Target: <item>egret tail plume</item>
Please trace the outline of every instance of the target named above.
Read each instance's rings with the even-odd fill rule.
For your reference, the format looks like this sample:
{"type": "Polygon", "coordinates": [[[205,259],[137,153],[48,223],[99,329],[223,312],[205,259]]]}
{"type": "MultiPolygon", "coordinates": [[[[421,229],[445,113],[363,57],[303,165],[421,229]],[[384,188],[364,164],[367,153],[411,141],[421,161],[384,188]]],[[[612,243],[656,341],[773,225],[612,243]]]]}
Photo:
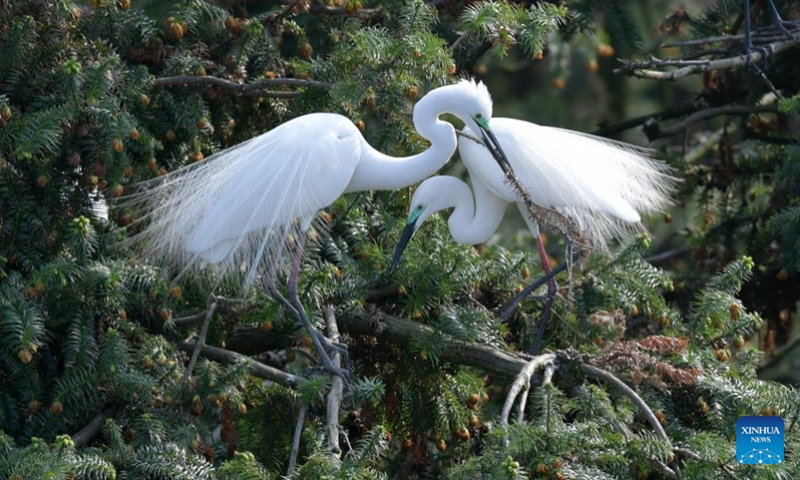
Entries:
{"type": "MultiPolygon", "coordinates": [[[[206,159],[140,185],[140,191],[124,201],[124,206],[144,212],[140,219],[142,230],[130,239],[147,258],[173,267],[182,274],[197,267],[213,265],[220,277],[234,279],[246,292],[251,287],[256,277],[264,273],[264,265],[274,260],[281,269],[286,268],[284,243],[293,241],[312,227],[320,229],[325,227],[323,222],[314,219],[319,206],[331,204],[339,195],[331,197],[322,186],[338,179],[325,170],[333,165],[318,161],[319,157],[341,153],[329,151],[330,145],[352,144],[347,155],[358,155],[360,144],[355,136],[352,142],[329,142],[327,147],[315,148],[302,140],[303,133],[293,128],[281,133],[281,126],[267,133],[266,140],[258,137],[206,159]]],[[[337,190],[342,192],[346,186],[345,179],[337,190]]],[[[350,122],[349,129],[358,132],[350,122]]],[[[335,120],[343,117],[331,116],[335,120]]]]}

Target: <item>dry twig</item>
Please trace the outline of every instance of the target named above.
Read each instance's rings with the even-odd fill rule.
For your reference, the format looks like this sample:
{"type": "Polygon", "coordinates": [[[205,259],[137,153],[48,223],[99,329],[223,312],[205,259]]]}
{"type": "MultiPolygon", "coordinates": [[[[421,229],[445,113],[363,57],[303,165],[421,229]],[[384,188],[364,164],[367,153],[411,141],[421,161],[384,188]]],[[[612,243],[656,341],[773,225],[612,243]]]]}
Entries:
{"type": "MultiPolygon", "coordinates": [[[[290,388],[296,388],[302,378],[253,360],[236,352],[216,347],[206,345],[201,347],[200,352],[204,357],[220,362],[229,364],[243,362],[248,362],[249,370],[251,374],[259,378],[272,381],[290,388]]],[[[183,350],[189,352],[193,351],[198,344],[183,342],[178,346],[183,350]]]]}
{"type": "MultiPolygon", "coordinates": [[[[343,381],[341,377],[332,374],[332,386],[327,401],[327,409],[326,426],[328,438],[328,445],[330,454],[338,458],[341,454],[341,450],[339,442],[339,413],[343,395],[343,381]]],[[[332,343],[339,343],[339,334],[333,306],[330,305],[325,308],[324,317],[326,324],[328,337],[332,343]]],[[[339,353],[334,353],[332,359],[334,366],[340,369],[341,365],[341,359],[339,353]]]]}
{"type": "Polygon", "coordinates": [[[205,318],[189,363],[181,379],[181,384],[185,384],[192,372],[194,366],[199,356],[201,348],[203,347],[207,333],[210,321],[217,306],[217,302],[213,302],[205,314],[205,318]]]}

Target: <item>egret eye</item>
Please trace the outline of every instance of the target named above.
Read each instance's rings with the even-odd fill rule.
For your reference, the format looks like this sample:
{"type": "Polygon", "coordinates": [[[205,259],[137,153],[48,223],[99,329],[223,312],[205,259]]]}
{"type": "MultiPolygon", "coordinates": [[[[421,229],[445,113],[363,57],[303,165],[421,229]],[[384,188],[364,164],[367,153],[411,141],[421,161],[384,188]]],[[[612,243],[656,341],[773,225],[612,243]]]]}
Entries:
{"type": "Polygon", "coordinates": [[[482,114],[481,113],[477,113],[475,116],[475,118],[480,119],[478,118],[482,118],[482,114]]]}

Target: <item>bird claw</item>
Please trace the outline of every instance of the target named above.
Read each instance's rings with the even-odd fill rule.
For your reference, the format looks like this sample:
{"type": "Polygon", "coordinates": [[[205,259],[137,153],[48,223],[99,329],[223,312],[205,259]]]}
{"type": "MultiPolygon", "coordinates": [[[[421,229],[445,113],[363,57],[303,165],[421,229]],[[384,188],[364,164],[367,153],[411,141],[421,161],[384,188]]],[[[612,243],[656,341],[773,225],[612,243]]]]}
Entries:
{"type": "Polygon", "coordinates": [[[351,373],[348,369],[336,367],[327,355],[323,360],[323,369],[330,374],[341,378],[345,385],[350,385],[351,378],[351,373]]]}
{"type": "MultiPolygon", "coordinates": [[[[345,369],[348,370],[351,368],[351,364],[348,350],[346,345],[340,342],[334,342],[329,339],[319,331],[315,329],[315,333],[318,337],[327,354],[327,353],[338,354],[341,356],[345,364],[345,369]]],[[[330,357],[328,357],[329,361],[330,357]]]]}
{"type": "Polygon", "coordinates": [[[772,0],[766,0],[767,5],[770,11],[771,16],[773,21],[772,27],[777,29],[780,32],[786,37],[791,40],[795,40],[796,39],[795,35],[788,30],[785,25],[797,26],[799,24],[795,21],[784,21],[781,17],[779,13],[777,8],[772,0]]]}
{"type": "MultiPolygon", "coordinates": [[[[761,46],[754,46],[752,37],[749,18],[749,0],[744,0],[745,4],[745,40],[746,68],[750,71],[752,64],[751,54],[754,50],[762,53],[762,59],[765,71],[767,67],[767,59],[772,53],[769,48],[761,46]]],[[[797,35],[788,29],[787,26],[794,29],[800,28],[800,21],[784,21],[781,17],[777,9],[772,0],[766,0],[773,21],[772,25],[764,28],[764,30],[758,29],[759,31],[770,30],[776,30],[789,40],[794,41],[798,39],[797,35]]],[[[755,74],[760,74],[760,71],[756,71],[755,74]]]]}

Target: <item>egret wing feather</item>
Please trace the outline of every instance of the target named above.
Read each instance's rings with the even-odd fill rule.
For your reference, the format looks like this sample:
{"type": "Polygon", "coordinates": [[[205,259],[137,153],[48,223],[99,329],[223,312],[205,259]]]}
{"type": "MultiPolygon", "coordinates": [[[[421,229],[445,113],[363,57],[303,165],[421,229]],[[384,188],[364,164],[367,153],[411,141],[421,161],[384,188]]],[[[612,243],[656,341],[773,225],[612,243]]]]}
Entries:
{"type": "MultiPolygon", "coordinates": [[[[555,209],[568,216],[597,248],[605,249],[611,238],[623,238],[633,231],[641,230],[640,215],[663,210],[670,202],[670,194],[678,180],[672,176],[670,167],[664,163],[653,159],[649,150],[594,136],[552,127],[546,127],[514,119],[496,118],[491,120],[492,128],[508,158],[514,172],[528,191],[533,201],[541,206],[555,209]]],[[[477,171],[485,183],[494,193],[511,201],[518,201],[512,187],[505,182],[503,173],[486,149],[474,143],[461,140],[458,145],[464,161],[477,171]]]]}
{"type": "Polygon", "coordinates": [[[184,271],[196,266],[215,265],[223,276],[241,279],[246,290],[266,264],[278,265],[286,252],[285,239],[308,228],[316,212],[332,203],[342,194],[354,172],[360,155],[360,132],[346,117],[330,114],[313,114],[297,118],[253,139],[209,157],[206,161],[177,170],[157,181],[144,184],[144,191],[130,201],[147,212],[146,226],[134,239],[147,255],[159,261],[169,263],[184,271]]]}

